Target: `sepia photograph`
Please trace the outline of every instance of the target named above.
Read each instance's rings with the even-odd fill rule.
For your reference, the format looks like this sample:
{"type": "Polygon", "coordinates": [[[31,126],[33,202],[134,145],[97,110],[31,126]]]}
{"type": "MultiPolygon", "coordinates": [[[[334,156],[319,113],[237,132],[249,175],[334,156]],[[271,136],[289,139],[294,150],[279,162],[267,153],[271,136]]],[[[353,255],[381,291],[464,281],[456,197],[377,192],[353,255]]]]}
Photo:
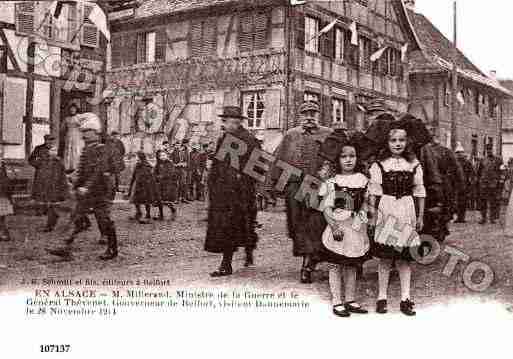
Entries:
{"type": "Polygon", "coordinates": [[[501,0],[197,0],[52,0],[44,1],[0,1],[0,319],[0,358],[178,357],[246,358],[281,357],[313,358],[333,356],[394,357],[472,356],[509,357],[508,333],[513,317],[513,56],[509,26],[513,5],[501,0]]]}

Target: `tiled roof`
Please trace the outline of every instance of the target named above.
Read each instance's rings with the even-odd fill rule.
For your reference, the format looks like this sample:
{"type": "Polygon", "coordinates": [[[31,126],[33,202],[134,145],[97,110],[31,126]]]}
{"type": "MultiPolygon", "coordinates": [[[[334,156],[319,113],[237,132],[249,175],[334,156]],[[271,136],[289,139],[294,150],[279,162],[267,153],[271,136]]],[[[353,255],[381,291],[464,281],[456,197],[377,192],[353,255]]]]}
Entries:
{"type": "Polygon", "coordinates": [[[144,0],[140,6],[136,11],[136,18],[145,18],[153,16],[169,14],[185,11],[191,11],[212,6],[222,5],[239,2],[241,0],[144,0]]]}
{"type": "MultiPolygon", "coordinates": [[[[452,70],[453,48],[452,42],[445,37],[424,15],[408,10],[407,12],[419,40],[422,52],[412,53],[410,60],[412,67],[412,72],[427,72],[448,71],[452,70]]],[[[512,93],[505,88],[496,80],[488,77],[476,66],[460,51],[457,51],[456,62],[459,75],[470,80],[474,81],[493,88],[506,94],[512,97],[512,93]]]]}

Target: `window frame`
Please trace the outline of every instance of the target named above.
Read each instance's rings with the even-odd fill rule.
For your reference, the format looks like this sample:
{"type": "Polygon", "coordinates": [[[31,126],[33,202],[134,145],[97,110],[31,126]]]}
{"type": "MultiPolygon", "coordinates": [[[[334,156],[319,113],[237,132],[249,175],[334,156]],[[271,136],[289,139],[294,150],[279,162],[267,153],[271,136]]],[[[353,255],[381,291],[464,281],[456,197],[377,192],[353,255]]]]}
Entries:
{"type": "Polygon", "coordinates": [[[347,106],[347,99],[340,97],[333,96],[331,99],[332,107],[331,121],[331,125],[340,124],[346,124],[347,106]],[[342,105],[341,117],[341,121],[338,121],[335,114],[336,108],[336,106],[335,106],[337,102],[342,105]]]}
{"type": "Polygon", "coordinates": [[[244,114],[247,118],[247,128],[251,130],[261,130],[266,129],[266,116],[265,118],[266,104],[265,100],[266,90],[252,90],[250,91],[243,91],[241,94],[242,103],[242,107],[245,112],[244,114]],[[245,101],[247,96],[251,96],[250,104],[253,101],[253,117],[249,116],[247,112],[249,109],[249,104],[247,110],[246,109],[245,101]],[[263,109],[260,118],[257,115],[259,110],[257,106],[259,102],[257,98],[259,94],[263,105],[263,109]],[[259,119],[260,121],[258,126],[255,125],[259,119]],[[252,121],[251,126],[250,124],[250,120],[252,121]]]}
{"type": "Polygon", "coordinates": [[[269,24],[271,19],[272,13],[268,10],[256,10],[254,11],[248,11],[244,13],[239,16],[239,28],[237,42],[238,40],[238,48],[240,53],[250,53],[255,51],[259,51],[267,49],[270,45],[269,30],[269,24]],[[241,41],[242,34],[251,34],[251,44],[250,49],[246,49],[242,50],[241,41]],[[265,16],[265,28],[257,31],[257,25],[256,21],[259,14],[265,16]],[[251,28],[249,32],[243,32],[243,20],[248,17],[252,18],[251,19],[251,28]],[[265,34],[265,43],[262,47],[257,40],[257,34],[261,32],[265,34]],[[258,47],[255,45],[259,45],[258,47]]]}
{"type": "Polygon", "coordinates": [[[310,15],[305,15],[305,27],[304,31],[305,41],[305,51],[319,55],[321,54],[319,33],[320,31],[320,19],[310,15]],[[311,21],[314,21],[316,26],[312,35],[308,26],[311,21]],[[312,49],[315,48],[315,50],[312,49]],[[314,45],[311,44],[316,44],[314,45]]]}

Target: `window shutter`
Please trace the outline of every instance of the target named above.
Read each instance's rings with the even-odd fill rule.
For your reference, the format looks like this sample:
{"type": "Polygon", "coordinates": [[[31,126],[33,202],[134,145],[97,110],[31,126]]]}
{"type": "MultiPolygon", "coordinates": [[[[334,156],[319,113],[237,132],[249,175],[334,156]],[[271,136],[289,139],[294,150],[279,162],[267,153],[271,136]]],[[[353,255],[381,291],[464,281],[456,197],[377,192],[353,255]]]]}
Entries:
{"type": "Polygon", "coordinates": [[[136,43],[137,50],[136,63],[143,63],[147,62],[146,55],[146,33],[138,33],[137,36],[137,45],[136,43]]]}
{"type": "Polygon", "coordinates": [[[265,120],[265,125],[267,129],[281,129],[281,90],[267,90],[265,93],[265,108],[264,112],[265,120]]]}
{"type": "Polygon", "coordinates": [[[84,23],[82,27],[82,44],[86,46],[93,47],[97,47],[99,42],[99,32],[96,26],[90,21],[88,17],[92,10],[94,6],[84,5],[84,9],[83,18],[84,23]]]}
{"type": "Polygon", "coordinates": [[[24,2],[16,3],[16,28],[18,32],[25,33],[32,33],[34,30],[34,20],[35,2],[29,1],[24,2]]]}
{"type": "Polygon", "coordinates": [[[327,56],[331,58],[335,58],[335,28],[332,28],[326,35],[325,33],[326,39],[326,45],[327,49],[326,50],[327,56]]]}
{"type": "Polygon", "coordinates": [[[112,36],[111,47],[111,64],[112,68],[118,68],[122,66],[122,59],[123,39],[123,35],[119,34],[113,34],[112,36]]]}
{"type": "Polygon", "coordinates": [[[20,83],[12,82],[7,79],[4,83],[3,107],[2,126],[2,139],[4,143],[20,145],[23,144],[23,139],[24,135],[23,130],[23,119],[25,115],[25,86],[20,83]]]}
{"type": "Polygon", "coordinates": [[[165,62],[165,58],[167,43],[167,37],[165,29],[161,29],[157,31],[156,38],[156,40],[155,61],[158,63],[165,62]]]}
{"type": "Polygon", "coordinates": [[[203,24],[203,43],[204,41],[203,54],[206,55],[212,55],[216,54],[217,50],[217,45],[216,22],[217,22],[216,18],[212,18],[207,20],[203,24]]]}
{"type": "Polygon", "coordinates": [[[269,17],[268,13],[262,12],[260,13],[256,13],[254,17],[254,50],[261,49],[265,49],[267,46],[267,26],[269,17]]]}
{"type": "Polygon", "coordinates": [[[124,46],[122,50],[123,66],[129,66],[135,64],[137,59],[137,34],[133,33],[129,33],[124,35],[124,46]]]}
{"type": "Polygon", "coordinates": [[[252,50],[253,36],[253,16],[248,13],[240,17],[239,45],[240,52],[248,52],[252,50]]]}
{"type": "Polygon", "coordinates": [[[331,124],[332,112],[332,102],[330,97],[325,95],[322,95],[322,102],[321,121],[321,125],[326,126],[330,126],[331,124]]]}
{"type": "MultiPolygon", "coordinates": [[[[326,38],[327,34],[319,34],[320,30],[324,28],[327,24],[328,23],[322,20],[319,20],[318,25],[317,41],[318,45],[318,52],[323,56],[327,56],[326,51],[326,38]]],[[[310,41],[314,41],[316,40],[312,40],[310,41]]]]}
{"type": "Polygon", "coordinates": [[[297,14],[296,17],[296,45],[298,49],[304,50],[305,48],[305,18],[304,14],[297,14]]]}
{"type": "Polygon", "coordinates": [[[191,24],[191,50],[192,56],[201,56],[202,52],[202,24],[200,21],[196,21],[191,24]]]}
{"type": "MultiPolygon", "coordinates": [[[[70,42],[75,35],[75,34],[78,30],[78,23],[77,8],[76,4],[68,4],[68,18],[67,41],[70,42]]],[[[77,41],[78,37],[79,36],[76,36],[74,42],[77,41]]]]}

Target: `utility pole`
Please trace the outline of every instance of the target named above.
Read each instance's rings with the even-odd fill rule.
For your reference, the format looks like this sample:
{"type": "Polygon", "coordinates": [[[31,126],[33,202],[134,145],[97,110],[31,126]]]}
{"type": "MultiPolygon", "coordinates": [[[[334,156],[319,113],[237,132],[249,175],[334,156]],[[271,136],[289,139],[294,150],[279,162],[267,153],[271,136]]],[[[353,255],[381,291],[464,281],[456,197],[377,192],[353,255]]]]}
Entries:
{"type": "Polygon", "coordinates": [[[457,101],[458,83],[457,60],[457,1],[455,0],[454,3],[454,12],[453,47],[453,56],[452,63],[453,61],[452,76],[452,86],[451,117],[451,147],[453,150],[456,148],[457,140],[457,101]]]}

